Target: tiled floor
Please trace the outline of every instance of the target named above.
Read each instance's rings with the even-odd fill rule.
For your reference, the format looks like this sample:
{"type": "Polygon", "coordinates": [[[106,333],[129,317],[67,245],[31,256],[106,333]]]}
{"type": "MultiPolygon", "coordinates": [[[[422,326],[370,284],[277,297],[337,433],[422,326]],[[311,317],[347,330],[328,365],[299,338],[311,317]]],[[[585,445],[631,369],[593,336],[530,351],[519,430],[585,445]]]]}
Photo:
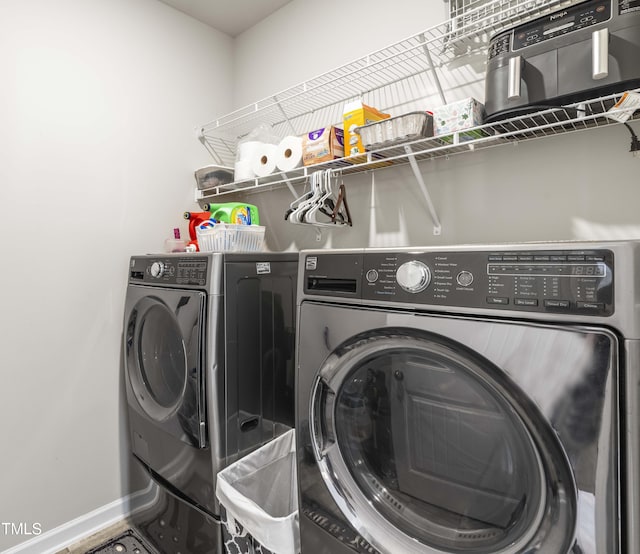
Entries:
{"type": "Polygon", "coordinates": [[[124,520],[121,521],[98,532],[56,553],[57,554],[84,554],[89,550],[98,546],[106,542],[113,537],[117,537],[130,528],[130,523],[124,520]]]}

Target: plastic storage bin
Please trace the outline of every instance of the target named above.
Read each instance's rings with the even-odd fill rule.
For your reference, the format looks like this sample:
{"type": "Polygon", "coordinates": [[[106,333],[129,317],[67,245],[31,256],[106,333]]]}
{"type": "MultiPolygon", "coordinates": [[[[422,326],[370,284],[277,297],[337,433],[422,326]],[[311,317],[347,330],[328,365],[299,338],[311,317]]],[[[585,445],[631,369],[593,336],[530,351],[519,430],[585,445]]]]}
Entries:
{"type": "Polygon", "coordinates": [[[222,506],[223,537],[226,553],[298,554],[300,550],[297,480],[295,442],[295,430],[291,429],[218,473],[217,478],[216,495],[222,506]]]}
{"type": "Polygon", "coordinates": [[[234,179],[234,174],[233,169],[222,166],[214,165],[209,165],[195,171],[194,174],[197,184],[198,189],[206,189],[231,183],[234,179]]]}
{"type": "Polygon", "coordinates": [[[197,238],[200,251],[207,252],[245,252],[258,251],[263,250],[265,230],[265,226],[253,225],[244,225],[219,223],[214,226],[202,229],[200,225],[196,229],[197,238]]]}
{"type": "Polygon", "coordinates": [[[433,116],[428,112],[412,112],[388,119],[372,123],[356,128],[354,131],[360,135],[367,150],[373,150],[380,148],[433,136],[433,116]]]}

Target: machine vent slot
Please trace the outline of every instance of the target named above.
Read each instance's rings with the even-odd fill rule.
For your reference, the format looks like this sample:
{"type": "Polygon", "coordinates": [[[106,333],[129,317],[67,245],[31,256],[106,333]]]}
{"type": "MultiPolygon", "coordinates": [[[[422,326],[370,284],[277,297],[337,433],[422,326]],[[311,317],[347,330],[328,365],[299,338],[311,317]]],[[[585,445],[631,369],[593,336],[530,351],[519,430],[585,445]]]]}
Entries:
{"type": "Polygon", "coordinates": [[[307,290],[310,291],[331,292],[348,293],[356,294],[357,290],[357,281],[354,279],[339,279],[319,277],[308,277],[307,282],[307,290]]]}

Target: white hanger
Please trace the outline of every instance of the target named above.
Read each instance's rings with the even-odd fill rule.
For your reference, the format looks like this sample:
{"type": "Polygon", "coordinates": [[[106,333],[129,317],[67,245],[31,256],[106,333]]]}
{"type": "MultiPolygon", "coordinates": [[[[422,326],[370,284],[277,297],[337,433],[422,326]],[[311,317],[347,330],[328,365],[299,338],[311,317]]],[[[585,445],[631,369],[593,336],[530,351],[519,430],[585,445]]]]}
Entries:
{"type": "MultiPolygon", "coordinates": [[[[334,226],[335,224],[331,222],[331,216],[323,213],[323,208],[326,210],[329,206],[328,202],[334,195],[332,187],[331,170],[327,170],[322,173],[321,189],[323,193],[321,197],[315,201],[315,203],[304,216],[305,222],[317,225],[323,225],[334,226]],[[323,216],[328,217],[328,220],[322,220],[323,216]]],[[[335,199],[333,203],[335,206],[335,199]]]]}
{"type": "Polygon", "coordinates": [[[301,198],[301,201],[295,209],[289,215],[289,222],[296,224],[305,224],[304,215],[314,204],[316,200],[321,196],[322,192],[320,188],[321,171],[317,171],[311,174],[311,193],[301,198]]]}
{"type": "Polygon", "coordinates": [[[337,198],[333,183],[337,184],[337,178],[334,182],[332,170],[328,169],[323,171],[317,171],[311,174],[310,183],[312,189],[293,201],[285,217],[290,223],[300,225],[307,224],[319,227],[332,227],[352,225],[352,223],[346,202],[346,195],[344,184],[340,185],[337,198]]]}

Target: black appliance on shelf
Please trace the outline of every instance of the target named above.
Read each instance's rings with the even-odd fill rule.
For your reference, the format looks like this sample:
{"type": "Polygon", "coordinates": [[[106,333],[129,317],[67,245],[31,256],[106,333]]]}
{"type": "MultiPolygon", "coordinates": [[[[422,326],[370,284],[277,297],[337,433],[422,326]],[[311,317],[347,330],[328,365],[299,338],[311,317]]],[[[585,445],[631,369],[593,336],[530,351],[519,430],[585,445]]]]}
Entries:
{"type": "Polygon", "coordinates": [[[492,37],[489,44],[485,92],[485,105],[487,121],[491,122],[550,107],[575,103],[640,87],[640,0],[588,0],[511,28],[492,37]]]}

